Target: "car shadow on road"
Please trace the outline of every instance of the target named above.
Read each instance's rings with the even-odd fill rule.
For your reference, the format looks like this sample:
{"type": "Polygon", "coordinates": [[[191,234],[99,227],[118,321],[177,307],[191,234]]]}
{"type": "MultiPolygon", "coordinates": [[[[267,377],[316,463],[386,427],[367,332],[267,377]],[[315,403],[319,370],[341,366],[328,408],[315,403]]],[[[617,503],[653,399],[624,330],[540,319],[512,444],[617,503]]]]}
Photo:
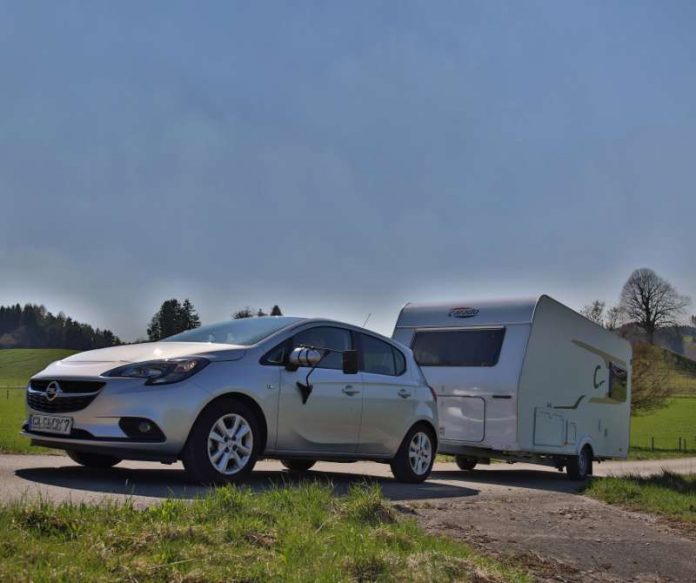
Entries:
{"type": "Polygon", "coordinates": [[[583,482],[569,480],[565,473],[542,469],[536,470],[526,469],[500,469],[496,466],[496,469],[478,469],[469,471],[455,470],[437,470],[432,472],[431,479],[453,481],[460,480],[469,484],[479,484],[505,486],[512,488],[558,492],[563,493],[576,493],[582,491],[583,482]]]}
{"type": "MultiPolygon", "coordinates": [[[[152,498],[174,498],[191,499],[204,496],[213,488],[190,483],[184,470],[155,468],[151,469],[119,467],[108,469],[92,469],[67,465],[62,467],[44,468],[26,468],[17,470],[15,474],[20,478],[36,485],[56,486],[86,492],[152,498]]],[[[309,482],[330,485],[338,495],[346,493],[351,486],[362,484],[378,484],[386,498],[394,500],[405,500],[459,498],[476,495],[480,492],[465,485],[452,485],[426,481],[420,484],[403,484],[390,478],[340,472],[327,472],[311,470],[302,475],[284,471],[255,470],[242,485],[259,492],[278,487],[291,487],[309,482]]]]}

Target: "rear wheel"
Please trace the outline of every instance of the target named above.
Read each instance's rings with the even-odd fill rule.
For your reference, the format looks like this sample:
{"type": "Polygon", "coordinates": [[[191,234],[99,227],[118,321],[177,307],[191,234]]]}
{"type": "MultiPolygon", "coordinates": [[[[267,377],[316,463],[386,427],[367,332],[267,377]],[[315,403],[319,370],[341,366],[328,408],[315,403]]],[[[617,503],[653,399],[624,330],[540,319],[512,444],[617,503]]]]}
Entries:
{"type": "Polygon", "coordinates": [[[474,469],[477,464],[477,460],[463,456],[458,455],[454,457],[457,465],[461,470],[465,470],[469,471],[474,469]]]}
{"type": "Polygon", "coordinates": [[[416,483],[423,482],[431,473],[435,457],[435,439],[433,431],[425,425],[415,425],[408,433],[404,439],[396,455],[392,460],[390,464],[393,475],[399,482],[416,483]]]}
{"type": "Polygon", "coordinates": [[[258,457],[261,440],[258,421],[253,411],[243,403],[232,400],[225,400],[211,406],[202,413],[194,425],[182,455],[183,466],[195,481],[206,484],[216,483],[221,484],[240,481],[247,477],[253,469],[258,457]]]}
{"type": "Polygon", "coordinates": [[[582,449],[579,455],[568,458],[566,470],[567,470],[568,478],[572,480],[585,480],[588,476],[592,474],[592,451],[590,447],[586,445],[582,449]]]}
{"type": "Polygon", "coordinates": [[[114,456],[109,455],[72,451],[66,451],[67,455],[75,462],[83,466],[91,468],[110,468],[122,461],[122,459],[114,456]]]}
{"type": "Polygon", "coordinates": [[[281,460],[282,465],[289,470],[293,472],[304,472],[308,470],[315,465],[316,461],[314,460],[290,459],[281,460]]]}

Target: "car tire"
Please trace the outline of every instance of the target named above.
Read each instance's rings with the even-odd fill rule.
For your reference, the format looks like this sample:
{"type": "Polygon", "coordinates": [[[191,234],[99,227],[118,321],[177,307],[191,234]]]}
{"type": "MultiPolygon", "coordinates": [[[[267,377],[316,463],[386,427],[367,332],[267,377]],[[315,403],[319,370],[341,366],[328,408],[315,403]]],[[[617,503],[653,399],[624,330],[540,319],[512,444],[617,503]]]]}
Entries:
{"type": "Polygon", "coordinates": [[[402,442],[396,455],[390,463],[391,470],[397,481],[409,483],[420,483],[427,479],[431,472],[436,454],[436,444],[434,432],[426,425],[420,424],[411,428],[402,442]]]}
{"type": "Polygon", "coordinates": [[[569,480],[583,481],[586,480],[588,476],[592,474],[592,451],[589,446],[585,445],[578,456],[568,457],[566,469],[569,480]]]}
{"type": "Polygon", "coordinates": [[[471,458],[463,456],[457,455],[455,457],[455,461],[460,470],[470,471],[474,469],[477,465],[477,461],[471,458]]]}
{"type": "Polygon", "coordinates": [[[75,462],[85,467],[92,468],[101,468],[103,469],[110,468],[121,462],[123,460],[115,456],[101,454],[72,451],[66,451],[67,455],[75,462]]]}
{"type": "Polygon", "coordinates": [[[251,472],[258,458],[261,446],[261,436],[259,422],[253,410],[245,404],[236,400],[230,399],[217,402],[206,408],[195,422],[181,456],[183,464],[190,477],[197,483],[206,484],[223,484],[243,481],[251,472]]]}
{"type": "Polygon", "coordinates": [[[296,472],[300,473],[308,470],[315,465],[316,461],[314,460],[290,459],[284,459],[286,460],[281,460],[281,464],[286,468],[292,472],[296,472]]]}

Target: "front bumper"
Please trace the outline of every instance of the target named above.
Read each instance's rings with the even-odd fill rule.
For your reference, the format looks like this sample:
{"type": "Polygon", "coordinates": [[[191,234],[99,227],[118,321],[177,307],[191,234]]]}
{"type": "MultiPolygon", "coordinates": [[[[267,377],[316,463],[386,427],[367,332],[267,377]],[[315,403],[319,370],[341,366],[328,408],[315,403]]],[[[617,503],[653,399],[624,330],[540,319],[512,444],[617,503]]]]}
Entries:
{"type": "MultiPolygon", "coordinates": [[[[73,419],[71,435],[59,435],[30,431],[26,422],[21,434],[30,438],[34,444],[54,448],[116,455],[129,459],[176,460],[185,444],[192,426],[200,411],[210,398],[210,394],[191,379],[174,385],[146,386],[141,379],[106,379],[102,377],[98,380],[107,382],[85,407],[76,411],[49,412],[27,405],[27,414],[68,416],[73,419]],[[150,420],[161,431],[149,436],[136,436],[124,419],[150,420]]],[[[55,398],[71,398],[66,395],[55,398]]]]}

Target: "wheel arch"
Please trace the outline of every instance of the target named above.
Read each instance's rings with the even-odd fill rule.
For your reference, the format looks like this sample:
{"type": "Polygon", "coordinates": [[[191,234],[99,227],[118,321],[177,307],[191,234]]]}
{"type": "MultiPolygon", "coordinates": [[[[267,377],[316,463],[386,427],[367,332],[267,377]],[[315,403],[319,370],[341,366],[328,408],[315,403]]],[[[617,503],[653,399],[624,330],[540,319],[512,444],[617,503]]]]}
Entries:
{"type": "Polygon", "coordinates": [[[431,431],[434,438],[434,447],[436,454],[439,446],[439,442],[438,433],[431,420],[429,419],[419,419],[412,424],[408,429],[404,436],[404,440],[409,432],[414,428],[418,426],[425,426],[431,431]]]}
{"type": "Polygon", "coordinates": [[[591,438],[588,436],[580,440],[576,451],[576,455],[580,455],[580,454],[584,447],[588,446],[592,455],[593,460],[595,456],[595,450],[593,442],[591,438]]]}
{"type": "MultiPolygon", "coordinates": [[[[235,391],[221,394],[213,398],[202,407],[195,419],[190,429],[192,429],[204,413],[209,409],[214,407],[224,401],[233,401],[242,402],[252,410],[257,417],[260,426],[261,436],[261,446],[260,453],[264,452],[266,448],[268,436],[268,426],[265,414],[257,401],[249,395],[235,391]]],[[[191,431],[189,431],[189,435],[186,440],[190,439],[191,431]]]]}

